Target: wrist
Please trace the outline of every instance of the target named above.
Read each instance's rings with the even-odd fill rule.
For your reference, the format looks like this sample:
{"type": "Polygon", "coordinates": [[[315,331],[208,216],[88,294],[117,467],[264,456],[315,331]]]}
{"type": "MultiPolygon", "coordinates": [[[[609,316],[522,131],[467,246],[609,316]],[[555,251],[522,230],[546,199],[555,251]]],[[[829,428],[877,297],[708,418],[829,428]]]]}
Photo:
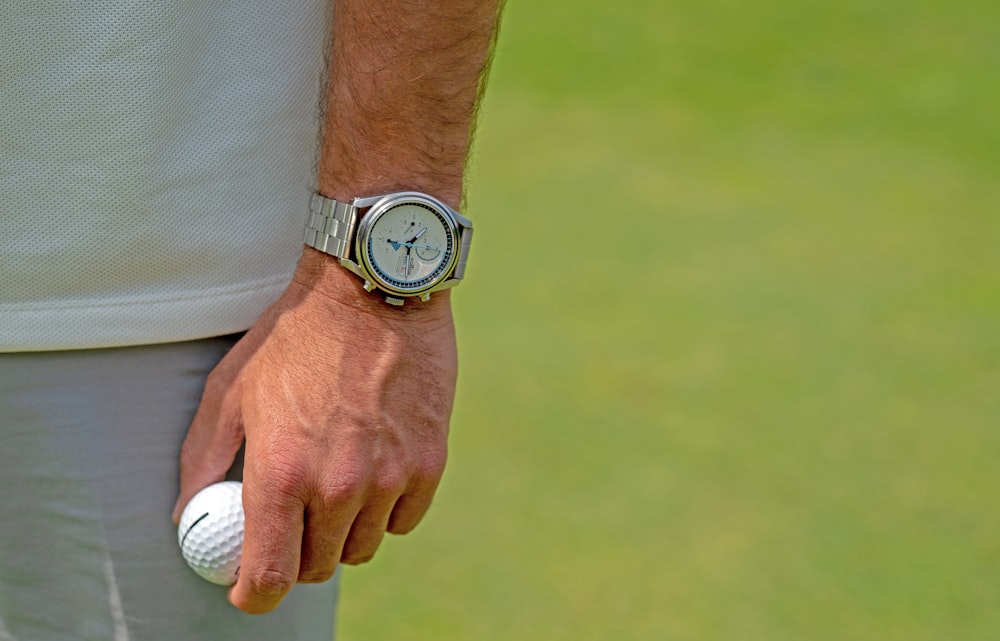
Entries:
{"type": "Polygon", "coordinates": [[[292,280],[295,285],[316,293],[335,304],[349,306],[361,312],[391,318],[404,318],[422,316],[439,316],[444,313],[450,315],[451,306],[449,289],[436,292],[425,302],[418,297],[408,298],[405,304],[400,306],[392,305],[386,302],[382,293],[377,290],[369,292],[364,289],[362,280],[342,266],[337,258],[307,246],[303,248],[303,252],[292,280]]]}

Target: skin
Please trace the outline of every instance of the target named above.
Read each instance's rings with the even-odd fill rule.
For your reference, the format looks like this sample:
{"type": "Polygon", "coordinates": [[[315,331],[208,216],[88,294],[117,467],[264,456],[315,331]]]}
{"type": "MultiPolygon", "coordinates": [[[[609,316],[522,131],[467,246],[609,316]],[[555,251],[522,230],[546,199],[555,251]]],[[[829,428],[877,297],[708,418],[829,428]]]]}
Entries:
{"type": "MultiPolygon", "coordinates": [[[[429,507],[446,463],[448,425],[454,400],[457,358],[449,291],[434,293],[428,303],[410,299],[402,309],[387,305],[380,295],[364,292],[360,280],[324,254],[306,247],[290,286],[211,373],[182,450],[180,494],[173,515],[175,523],[188,500],[203,487],[223,479],[245,439],[244,476],[245,540],[239,581],[229,590],[230,603],[253,615],[273,610],[297,582],[320,582],[330,579],[339,563],[356,564],[371,560],[386,532],[402,535],[415,527],[429,507]]],[[[498,0],[337,0],[334,14],[322,151],[318,174],[319,192],[341,200],[401,190],[425,191],[458,208],[473,124],[500,15],[498,0]]]]}

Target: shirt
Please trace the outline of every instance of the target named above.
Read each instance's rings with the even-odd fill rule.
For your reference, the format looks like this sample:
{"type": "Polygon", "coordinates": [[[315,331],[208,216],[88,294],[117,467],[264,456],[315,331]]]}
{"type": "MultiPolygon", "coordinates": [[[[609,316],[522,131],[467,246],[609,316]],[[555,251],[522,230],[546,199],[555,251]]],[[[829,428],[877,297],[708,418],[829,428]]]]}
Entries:
{"type": "Polygon", "coordinates": [[[245,330],[287,285],[301,248],[316,160],[328,0],[212,0],[4,0],[0,5],[0,351],[63,350],[187,340],[245,330]]]}

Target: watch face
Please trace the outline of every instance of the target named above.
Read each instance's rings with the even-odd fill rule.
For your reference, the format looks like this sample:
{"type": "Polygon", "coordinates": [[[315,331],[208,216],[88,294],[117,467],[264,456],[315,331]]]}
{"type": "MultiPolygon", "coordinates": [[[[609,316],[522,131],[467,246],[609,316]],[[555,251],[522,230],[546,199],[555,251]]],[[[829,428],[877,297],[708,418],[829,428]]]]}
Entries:
{"type": "Polygon", "coordinates": [[[455,261],[457,240],[455,224],[447,214],[438,207],[417,199],[408,199],[383,207],[375,207],[366,217],[367,234],[359,234],[361,259],[381,287],[402,294],[416,294],[431,288],[447,277],[455,261]]]}

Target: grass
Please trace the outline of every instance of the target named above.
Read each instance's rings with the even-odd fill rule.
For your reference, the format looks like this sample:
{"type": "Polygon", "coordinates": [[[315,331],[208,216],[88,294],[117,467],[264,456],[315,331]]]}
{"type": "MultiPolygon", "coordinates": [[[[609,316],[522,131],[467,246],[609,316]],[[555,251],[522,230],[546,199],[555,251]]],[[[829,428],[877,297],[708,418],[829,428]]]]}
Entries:
{"type": "Polygon", "coordinates": [[[416,533],[386,542],[374,562],[346,573],[339,634],[342,640],[636,639],[773,641],[994,639],[1000,624],[1000,476],[994,463],[1000,448],[1000,205],[1000,4],[976,0],[950,6],[924,0],[735,3],[728,0],[612,3],[512,0],[477,143],[469,211],[478,229],[468,281],[455,295],[463,363],[448,471],[433,510],[416,533]]]}

